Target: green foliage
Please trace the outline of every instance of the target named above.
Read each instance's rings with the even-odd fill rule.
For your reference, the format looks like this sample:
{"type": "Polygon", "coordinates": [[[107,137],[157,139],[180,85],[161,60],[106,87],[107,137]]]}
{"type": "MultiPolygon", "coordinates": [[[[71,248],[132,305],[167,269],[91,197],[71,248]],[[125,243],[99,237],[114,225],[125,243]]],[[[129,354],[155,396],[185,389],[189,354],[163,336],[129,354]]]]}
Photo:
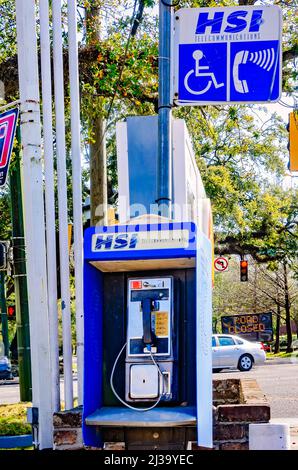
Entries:
{"type": "Polygon", "coordinates": [[[26,434],[31,434],[31,425],[27,423],[26,411],[28,406],[31,405],[28,403],[17,403],[19,404],[7,405],[0,405],[0,436],[14,436],[26,434]]]}
{"type": "Polygon", "coordinates": [[[285,174],[286,134],[285,125],[276,114],[270,115],[263,110],[251,106],[209,107],[187,109],[181,108],[174,112],[175,116],[185,119],[191,135],[198,163],[205,185],[206,191],[212,202],[217,243],[222,244],[229,238],[227,253],[250,253],[256,255],[261,259],[274,258],[278,255],[282,257],[287,253],[292,257],[297,247],[295,232],[297,232],[297,191],[282,188],[282,182],[285,174]],[[288,229],[289,225],[293,229],[291,234],[288,229]]]}
{"type": "Polygon", "coordinates": [[[15,2],[12,0],[0,0],[0,59],[0,63],[13,56],[17,52],[16,41],[16,27],[15,6],[15,2]]]}
{"type": "MultiPolygon", "coordinates": [[[[278,116],[252,105],[246,106],[212,106],[174,109],[174,116],[186,120],[207,193],[212,202],[215,225],[217,247],[235,252],[248,252],[266,261],[285,256],[293,258],[297,249],[297,191],[282,188],[287,156],[285,126],[278,116]]],[[[158,19],[155,15],[157,2],[152,0],[143,0],[144,10],[135,37],[130,37],[134,0],[97,0],[93,2],[83,0],[78,3],[80,7],[80,75],[83,148],[88,163],[88,145],[94,141],[93,121],[100,116],[107,119],[108,176],[113,188],[117,187],[116,153],[115,140],[115,122],[131,115],[145,115],[155,113],[157,109],[158,87],[158,19]],[[88,36],[84,14],[98,8],[99,13],[87,21],[88,36]],[[100,41],[96,40],[100,27],[100,41]]],[[[294,58],[298,56],[297,16],[291,2],[281,4],[283,15],[283,89],[291,93],[295,87],[297,72],[294,58]]],[[[14,0],[0,0],[0,24],[2,29],[0,41],[0,62],[4,63],[16,53],[14,0]]],[[[181,0],[175,8],[238,5],[236,0],[181,0]]],[[[6,192],[0,199],[0,238],[9,237],[9,200],[6,192]]],[[[67,148],[71,147],[69,117],[70,111],[69,90],[66,86],[66,106],[67,148]]],[[[71,166],[68,158],[68,194],[71,202],[71,166]]],[[[65,46],[67,46],[67,18],[64,10],[63,17],[65,46]]],[[[88,192],[88,170],[84,174],[84,199],[88,192]]],[[[69,203],[69,216],[71,220],[72,207],[69,203]]],[[[136,3],[135,15],[141,3],[136,3]]]]}
{"type": "Polygon", "coordinates": [[[9,239],[11,235],[10,214],[10,200],[9,195],[7,191],[1,191],[0,194],[0,239],[3,240],[7,240],[9,239]]]}

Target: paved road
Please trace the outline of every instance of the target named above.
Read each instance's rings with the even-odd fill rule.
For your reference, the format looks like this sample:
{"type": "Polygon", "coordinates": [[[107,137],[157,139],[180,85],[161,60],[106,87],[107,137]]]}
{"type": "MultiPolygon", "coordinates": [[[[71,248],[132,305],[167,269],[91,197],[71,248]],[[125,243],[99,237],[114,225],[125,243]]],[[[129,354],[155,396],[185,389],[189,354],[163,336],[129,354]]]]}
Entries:
{"type": "Polygon", "coordinates": [[[255,378],[268,400],[271,406],[271,415],[273,419],[278,418],[290,418],[298,420],[298,363],[297,359],[292,362],[288,359],[267,360],[264,365],[254,367],[251,371],[247,372],[231,371],[227,370],[217,374],[213,374],[214,378],[255,378]]]}
{"type": "MultiPolygon", "coordinates": [[[[5,381],[0,380],[0,404],[7,404],[18,403],[20,400],[19,387],[19,383],[18,378],[14,378],[13,380],[9,380],[5,381]]],[[[63,378],[60,381],[60,388],[61,398],[63,401],[64,393],[64,387],[63,378]]],[[[74,376],[74,397],[77,397],[77,380],[74,376]]]]}
{"type": "Polygon", "coordinates": [[[271,407],[271,422],[287,424],[290,426],[291,446],[291,450],[298,450],[298,363],[297,358],[292,361],[289,359],[280,359],[268,360],[264,365],[254,367],[251,371],[247,372],[232,371],[226,370],[213,375],[214,378],[239,378],[243,377],[251,378],[255,378],[259,386],[266,396],[271,407]]]}
{"type": "Polygon", "coordinates": [[[11,404],[16,403],[20,401],[19,396],[19,387],[18,383],[19,383],[17,378],[16,378],[12,380],[3,381],[2,379],[0,382],[0,405],[3,404],[11,404]]]}

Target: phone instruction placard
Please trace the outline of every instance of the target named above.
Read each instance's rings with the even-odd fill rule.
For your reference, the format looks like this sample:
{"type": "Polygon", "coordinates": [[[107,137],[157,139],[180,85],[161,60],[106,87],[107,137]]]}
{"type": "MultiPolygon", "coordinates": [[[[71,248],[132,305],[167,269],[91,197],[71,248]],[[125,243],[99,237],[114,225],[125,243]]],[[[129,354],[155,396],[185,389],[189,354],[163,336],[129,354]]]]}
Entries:
{"type": "Polygon", "coordinates": [[[168,312],[164,311],[159,311],[157,312],[153,312],[154,316],[155,328],[155,335],[158,337],[168,337],[169,333],[169,316],[168,312]]]}
{"type": "Polygon", "coordinates": [[[181,9],[175,13],[174,28],[175,45],[174,50],[174,90],[173,103],[180,105],[192,105],[235,103],[255,103],[274,102],[280,100],[281,90],[281,57],[282,47],[281,38],[282,22],[281,9],[277,6],[259,6],[196,8],[181,9]]]}

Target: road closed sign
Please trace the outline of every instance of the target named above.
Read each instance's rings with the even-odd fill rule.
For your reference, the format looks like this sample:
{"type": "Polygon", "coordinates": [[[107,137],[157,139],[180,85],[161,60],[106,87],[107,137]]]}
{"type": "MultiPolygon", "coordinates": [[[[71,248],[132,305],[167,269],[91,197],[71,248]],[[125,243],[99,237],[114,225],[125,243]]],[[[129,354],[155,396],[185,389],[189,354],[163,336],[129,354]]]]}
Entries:
{"type": "Polygon", "coordinates": [[[174,95],[173,100],[175,104],[182,105],[224,104],[231,103],[255,103],[274,102],[279,100],[281,95],[282,14],[279,6],[268,6],[258,5],[254,6],[199,8],[187,8],[178,10],[175,14],[174,27],[174,95]]]}

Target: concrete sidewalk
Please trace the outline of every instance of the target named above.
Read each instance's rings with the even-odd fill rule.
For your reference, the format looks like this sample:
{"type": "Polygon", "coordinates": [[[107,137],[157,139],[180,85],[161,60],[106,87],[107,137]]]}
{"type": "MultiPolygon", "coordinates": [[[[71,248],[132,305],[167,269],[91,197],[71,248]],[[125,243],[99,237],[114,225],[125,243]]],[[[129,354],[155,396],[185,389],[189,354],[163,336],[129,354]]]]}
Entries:
{"type": "Polygon", "coordinates": [[[291,449],[292,450],[298,450],[298,418],[272,418],[269,423],[280,424],[288,424],[290,427],[291,449]]]}

